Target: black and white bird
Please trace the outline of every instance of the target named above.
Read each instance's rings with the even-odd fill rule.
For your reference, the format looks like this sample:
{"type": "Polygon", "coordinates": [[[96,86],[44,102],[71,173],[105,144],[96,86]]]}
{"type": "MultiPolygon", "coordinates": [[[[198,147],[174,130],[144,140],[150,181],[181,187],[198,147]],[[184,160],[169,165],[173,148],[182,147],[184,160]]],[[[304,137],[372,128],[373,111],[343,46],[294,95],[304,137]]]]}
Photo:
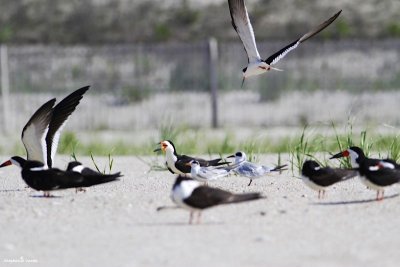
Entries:
{"type": "MultiPolygon", "coordinates": [[[[84,177],[91,177],[105,175],[101,173],[88,167],[85,167],[81,162],[77,161],[72,161],[70,162],[69,162],[66,170],[72,172],[76,172],[80,174],[84,177]]],[[[84,188],[78,187],[76,188],[76,192],[81,191],[85,192],[86,191],[84,188]]],[[[122,176],[119,171],[118,173],[112,174],[113,175],[119,175],[120,178],[122,176]]]]}
{"type": "Polygon", "coordinates": [[[231,169],[231,171],[241,176],[246,177],[250,179],[248,186],[250,186],[253,180],[261,177],[269,173],[274,172],[279,172],[285,170],[286,164],[274,167],[269,167],[249,162],[245,153],[245,152],[240,151],[232,155],[228,156],[228,158],[234,158],[234,162],[232,166],[227,167],[227,169],[231,169]]]}
{"type": "Polygon", "coordinates": [[[50,191],[72,188],[82,188],[105,183],[117,180],[122,175],[118,173],[108,175],[104,175],[100,173],[94,174],[84,174],[74,171],[65,171],[55,168],[49,168],[39,161],[30,160],[26,160],[18,156],[15,156],[10,159],[12,163],[22,168],[21,172],[22,178],[28,186],[38,191],[43,191],[45,197],[50,197],[50,191]]]}
{"type": "Polygon", "coordinates": [[[185,176],[179,175],[176,179],[172,189],[171,198],[179,207],[189,210],[190,214],[189,224],[191,224],[193,220],[193,216],[195,212],[198,212],[197,223],[200,223],[201,212],[205,209],[218,205],[235,203],[260,199],[264,197],[259,193],[254,193],[236,194],[220,189],[202,185],[201,183],[185,176]]]}
{"type": "Polygon", "coordinates": [[[201,167],[199,162],[195,160],[191,160],[193,161],[190,161],[191,171],[191,178],[192,178],[197,181],[204,182],[206,183],[210,181],[216,180],[223,177],[228,176],[230,171],[224,168],[217,168],[212,166],[210,167],[201,167]]]}
{"type": "Polygon", "coordinates": [[[351,161],[352,167],[358,168],[361,180],[368,188],[372,189],[377,191],[376,200],[383,200],[384,196],[384,188],[386,187],[400,182],[400,165],[391,159],[378,159],[370,158],[366,157],[362,149],[358,147],[354,146],[347,149],[332,156],[331,159],[345,157],[350,157],[351,161]]]}
{"type": "Polygon", "coordinates": [[[272,69],[275,70],[280,70],[273,67],[271,67],[293,50],[300,44],[317,34],[331,24],[340,14],[341,10],[333,16],[315,28],[273,54],[263,61],[257,49],[254,32],[252,27],[244,0],[228,0],[229,8],[233,26],[242,42],[248,58],[248,66],[243,69],[243,76],[242,87],[245,79],[248,77],[258,75],[266,72],[272,69]]]}
{"type": "Polygon", "coordinates": [[[204,167],[225,165],[229,162],[221,162],[223,158],[220,158],[209,160],[187,156],[188,155],[182,155],[178,154],[174,145],[172,141],[168,140],[160,142],[160,148],[155,149],[154,152],[160,151],[160,150],[164,152],[166,157],[166,165],[169,171],[174,174],[190,175],[191,170],[190,161],[194,160],[199,162],[200,166],[204,167]]]}
{"type": "Polygon", "coordinates": [[[344,181],[354,177],[358,175],[357,171],[353,169],[332,168],[328,166],[322,168],[316,161],[308,160],[303,163],[302,170],[302,179],[305,183],[308,186],[312,189],[318,192],[318,198],[324,197],[326,188],[338,182],[344,181]]]}
{"type": "MultiPolygon", "coordinates": [[[[45,167],[51,168],[53,165],[54,159],[58,146],[60,134],[69,117],[76,108],[82,98],[84,93],[89,89],[89,86],[85,86],[75,91],[66,97],[54,107],[56,99],[54,98],[48,101],[39,108],[32,116],[24,127],[22,133],[21,138],[27,153],[27,160],[34,161],[38,161],[43,163],[45,167]]],[[[13,160],[9,160],[0,165],[1,168],[12,164],[13,160]]],[[[20,164],[19,166],[24,166],[20,164]]]]}

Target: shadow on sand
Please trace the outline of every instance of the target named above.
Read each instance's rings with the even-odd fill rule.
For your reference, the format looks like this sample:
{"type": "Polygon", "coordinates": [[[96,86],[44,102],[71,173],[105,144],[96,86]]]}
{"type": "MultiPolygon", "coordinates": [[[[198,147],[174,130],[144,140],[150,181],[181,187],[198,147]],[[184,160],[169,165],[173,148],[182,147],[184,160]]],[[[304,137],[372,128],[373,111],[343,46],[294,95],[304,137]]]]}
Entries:
{"type": "Polygon", "coordinates": [[[340,205],[359,204],[363,204],[367,203],[376,202],[380,203],[384,200],[386,199],[390,199],[398,197],[400,194],[396,194],[389,196],[385,196],[383,200],[381,201],[377,201],[375,198],[371,199],[358,200],[346,201],[330,202],[316,203],[312,203],[312,205],[330,206],[335,205],[340,205]]]}

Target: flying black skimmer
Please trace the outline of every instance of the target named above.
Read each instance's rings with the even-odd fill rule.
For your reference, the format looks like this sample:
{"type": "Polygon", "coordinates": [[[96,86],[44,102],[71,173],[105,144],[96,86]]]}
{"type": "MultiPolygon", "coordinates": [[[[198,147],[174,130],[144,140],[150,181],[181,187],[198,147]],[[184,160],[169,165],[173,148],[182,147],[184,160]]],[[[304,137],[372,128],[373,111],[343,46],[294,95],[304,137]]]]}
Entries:
{"type": "Polygon", "coordinates": [[[244,0],[229,0],[228,2],[233,26],[242,42],[248,57],[248,66],[243,69],[243,74],[242,87],[246,78],[264,73],[270,70],[280,70],[271,66],[275,64],[293,50],[300,44],[317,34],[331,24],[340,14],[341,10],[333,16],[315,28],[273,54],[265,60],[261,59],[260,55],[257,49],[254,32],[252,27],[244,0]]]}
{"type": "Polygon", "coordinates": [[[193,220],[193,216],[195,212],[198,212],[197,223],[200,223],[200,219],[202,210],[218,205],[235,203],[260,199],[264,197],[259,193],[254,193],[236,194],[220,189],[202,185],[201,183],[185,176],[179,175],[173,185],[171,197],[174,202],[180,207],[190,211],[190,215],[189,224],[191,224],[193,220]]]}
{"type": "Polygon", "coordinates": [[[345,157],[350,157],[351,159],[352,166],[358,168],[361,180],[368,188],[378,191],[377,192],[376,200],[383,200],[384,196],[384,188],[386,187],[400,182],[400,166],[394,160],[388,159],[378,159],[370,158],[366,157],[362,149],[354,146],[347,149],[332,156],[330,159],[345,157]]]}
{"type": "MultiPolygon", "coordinates": [[[[43,163],[45,167],[51,168],[53,164],[54,159],[57,149],[61,131],[69,117],[76,108],[82,98],[84,93],[89,89],[89,86],[85,86],[75,91],[66,97],[54,107],[56,101],[55,97],[42,105],[32,116],[24,127],[22,133],[21,138],[27,153],[27,160],[34,161],[38,161],[43,163]]],[[[0,165],[1,168],[9,165],[16,161],[9,160],[0,165]]],[[[24,166],[20,164],[17,166],[24,166]]]]}
{"type": "Polygon", "coordinates": [[[174,174],[178,174],[187,175],[191,173],[190,161],[195,160],[199,162],[202,167],[216,166],[225,165],[229,162],[221,162],[223,159],[219,158],[211,160],[207,160],[199,158],[196,158],[184,155],[180,155],[178,154],[174,145],[172,141],[167,140],[159,143],[161,147],[154,150],[156,152],[161,150],[165,153],[166,157],[166,165],[169,171],[174,174]]]}
{"type": "Polygon", "coordinates": [[[108,175],[104,175],[100,173],[94,174],[85,174],[75,171],[65,171],[55,168],[49,168],[42,163],[38,161],[26,160],[18,156],[15,156],[10,159],[12,163],[22,168],[21,172],[22,178],[28,186],[38,191],[44,191],[44,196],[49,198],[50,194],[49,191],[80,187],[88,187],[117,180],[121,175],[118,173],[108,175]]]}
{"type": "MultiPolygon", "coordinates": [[[[283,165],[274,167],[269,167],[249,162],[245,153],[241,151],[234,153],[234,155],[228,156],[228,158],[235,158],[234,163],[232,166],[232,171],[237,174],[244,177],[248,177],[250,180],[248,186],[250,186],[252,182],[252,180],[263,176],[269,173],[273,172],[287,170],[283,168],[287,167],[287,164],[283,165]]],[[[226,167],[229,168],[231,167],[226,167]]]]}
{"type": "Polygon", "coordinates": [[[191,167],[191,176],[194,180],[207,183],[209,181],[215,180],[229,175],[229,170],[223,168],[221,169],[213,167],[201,167],[199,162],[195,160],[193,160],[189,162],[191,167]]]}
{"type": "Polygon", "coordinates": [[[350,179],[358,175],[357,171],[353,169],[346,169],[326,167],[321,167],[316,161],[308,160],[304,162],[302,169],[302,180],[312,189],[318,192],[318,199],[325,197],[325,191],[326,187],[330,186],[338,182],[350,179]]]}

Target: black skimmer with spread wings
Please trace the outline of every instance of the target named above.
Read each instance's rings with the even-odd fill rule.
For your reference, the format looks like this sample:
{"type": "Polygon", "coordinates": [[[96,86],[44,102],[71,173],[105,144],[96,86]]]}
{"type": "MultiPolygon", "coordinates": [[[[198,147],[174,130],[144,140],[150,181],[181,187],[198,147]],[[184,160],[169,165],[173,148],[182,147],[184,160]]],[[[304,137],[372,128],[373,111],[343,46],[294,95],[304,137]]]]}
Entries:
{"type": "Polygon", "coordinates": [[[49,191],[73,188],[77,188],[88,187],[117,180],[121,175],[118,173],[108,175],[104,175],[100,173],[95,173],[85,174],[75,171],[65,171],[55,168],[49,168],[42,163],[38,161],[26,160],[18,156],[15,156],[10,159],[12,163],[21,167],[22,168],[21,172],[22,178],[28,186],[38,191],[44,191],[44,197],[50,197],[49,191]]]}
{"type": "Polygon", "coordinates": [[[341,10],[333,16],[313,29],[291,43],[287,45],[264,60],[261,57],[257,49],[254,32],[252,27],[244,0],[229,0],[228,2],[233,26],[242,42],[248,57],[248,66],[243,69],[243,79],[242,86],[245,79],[248,77],[264,73],[272,69],[279,70],[271,66],[275,64],[293,50],[300,44],[317,34],[331,24],[340,14],[341,10]]]}
{"type": "Polygon", "coordinates": [[[185,176],[179,175],[176,179],[172,189],[171,199],[180,207],[189,210],[190,214],[189,224],[191,224],[193,220],[193,213],[198,212],[197,224],[199,223],[202,210],[218,205],[235,203],[260,199],[264,197],[259,193],[254,193],[236,194],[220,189],[202,185],[201,183],[185,176]]]}
{"type": "Polygon", "coordinates": [[[344,181],[354,177],[358,175],[357,171],[353,169],[346,169],[326,167],[321,167],[316,161],[308,160],[303,163],[302,170],[302,180],[312,189],[318,192],[318,198],[325,197],[325,189],[330,186],[338,182],[344,181]]]}
{"type": "MultiPolygon", "coordinates": [[[[41,106],[32,116],[24,127],[22,133],[21,138],[27,153],[27,160],[34,161],[38,161],[43,163],[45,167],[52,167],[62,129],[69,117],[76,108],[82,98],[84,93],[89,89],[89,86],[85,86],[75,91],[66,97],[54,107],[56,100],[55,98],[50,100],[41,106]]],[[[0,165],[1,168],[12,164],[14,161],[9,160],[0,165]]],[[[22,167],[24,165],[18,164],[22,167]]]]}
{"type": "Polygon", "coordinates": [[[389,159],[378,159],[370,158],[366,157],[362,149],[354,146],[347,149],[332,156],[331,159],[345,157],[350,157],[351,159],[352,166],[358,168],[361,180],[367,187],[376,190],[377,192],[376,200],[383,200],[384,196],[384,188],[386,187],[400,182],[400,165],[393,160],[389,159]]]}
{"type": "Polygon", "coordinates": [[[228,158],[235,158],[234,165],[233,163],[232,167],[227,167],[227,169],[232,169],[233,172],[241,176],[246,177],[250,179],[248,186],[250,186],[253,180],[254,179],[259,178],[269,173],[274,172],[279,172],[285,170],[286,170],[287,164],[274,167],[269,167],[252,163],[248,161],[245,152],[240,151],[233,154],[235,155],[228,156],[228,158]]]}
{"type": "Polygon", "coordinates": [[[165,153],[166,157],[166,165],[169,171],[174,174],[178,174],[189,175],[191,171],[190,161],[194,160],[199,162],[200,166],[204,167],[225,165],[229,162],[221,162],[223,158],[220,158],[209,160],[198,158],[191,157],[186,155],[180,155],[178,154],[174,145],[171,140],[161,141],[160,144],[161,148],[154,149],[154,153],[161,150],[165,153]]]}

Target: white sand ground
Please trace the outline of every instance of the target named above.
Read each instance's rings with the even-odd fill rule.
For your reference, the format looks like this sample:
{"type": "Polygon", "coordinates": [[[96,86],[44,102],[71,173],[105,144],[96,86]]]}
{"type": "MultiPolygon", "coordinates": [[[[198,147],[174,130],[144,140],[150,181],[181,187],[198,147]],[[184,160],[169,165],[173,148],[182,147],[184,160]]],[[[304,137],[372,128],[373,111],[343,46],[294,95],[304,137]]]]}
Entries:
{"type": "MultiPolygon", "coordinates": [[[[319,201],[315,193],[306,187],[301,180],[291,177],[290,173],[255,180],[251,186],[247,187],[248,180],[240,177],[228,177],[211,185],[237,192],[262,191],[267,199],[241,204],[222,206],[204,211],[201,225],[187,225],[189,213],[183,210],[167,210],[157,213],[156,208],[163,205],[173,205],[168,195],[175,177],[167,172],[147,172],[148,166],[135,157],[115,157],[114,170],[122,171],[125,176],[118,182],[91,188],[85,193],[75,193],[73,189],[53,193],[58,197],[48,199],[39,197],[40,193],[25,188],[18,169],[14,166],[0,169],[0,266],[206,266],[398,266],[400,259],[400,199],[397,195],[400,189],[397,185],[386,190],[386,199],[381,202],[374,202],[375,193],[366,189],[357,179],[336,185],[329,190],[326,199],[319,201]],[[8,261],[24,261],[24,263],[12,263],[8,261]]],[[[275,156],[262,156],[262,162],[269,163],[276,162],[275,156]]],[[[62,157],[57,160],[57,166],[64,166],[69,158],[62,157]]],[[[104,166],[108,160],[104,158],[99,158],[99,165],[104,166]]],[[[92,166],[89,158],[82,158],[83,162],[92,166]]]]}

